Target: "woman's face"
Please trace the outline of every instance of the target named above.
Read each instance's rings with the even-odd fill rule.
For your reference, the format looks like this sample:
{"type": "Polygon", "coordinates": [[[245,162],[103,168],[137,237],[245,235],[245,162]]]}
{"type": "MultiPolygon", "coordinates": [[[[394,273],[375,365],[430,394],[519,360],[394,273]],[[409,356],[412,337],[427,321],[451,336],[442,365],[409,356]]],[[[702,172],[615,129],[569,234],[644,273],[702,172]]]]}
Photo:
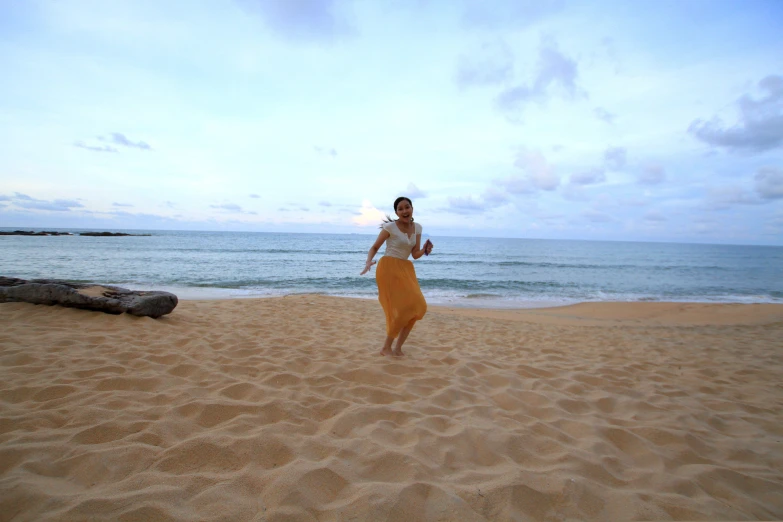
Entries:
{"type": "Polygon", "coordinates": [[[406,200],[401,200],[398,204],[395,210],[397,215],[400,220],[406,223],[409,223],[413,215],[413,208],[411,204],[406,200]]]}

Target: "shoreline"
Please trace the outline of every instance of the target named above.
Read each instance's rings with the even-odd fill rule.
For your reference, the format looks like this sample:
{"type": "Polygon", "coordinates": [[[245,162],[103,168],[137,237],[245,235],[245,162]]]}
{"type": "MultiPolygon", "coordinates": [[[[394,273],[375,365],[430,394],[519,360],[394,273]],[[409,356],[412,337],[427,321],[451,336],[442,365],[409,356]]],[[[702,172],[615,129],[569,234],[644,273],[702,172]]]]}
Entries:
{"type": "MultiPolygon", "coordinates": [[[[773,303],[714,303],[692,302],[645,302],[602,301],[561,304],[544,307],[510,308],[494,308],[428,304],[427,314],[445,314],[456,316],[497,320],[530,322],[545,324],[562,324],[588,326],[619,325],[632,326],[650,326],[654,325],[675,326],[728,325],[762,325],[783,323],[783,304],[773,303]]],[[[340,307],[343,300],[347,302],[356,301],[381,306],[373,299],[335,296],[319,294],[292,294],[278,297],[270,297],[227,299],[185,299],[180,302],[209,306],[214,303],[227,302],[279,301],[299,302],[340,307]]],[[[428,319],[426,315],[422,322],[428,319]]]]}
{"type": "MultiPolygon", "coordinates": [[[[590,303],[620,302],[625,303],[675,303],[686,304],[690,303],[711,304],[783,304],[783,300],[774,300],[775,298],[762,299],[740,296],[723,300],[708,299],[656,300],[646,297],[633,300],[612,299],[600,300],[582,300],[561,298],[535,299],[511,299],[499,297],[495,299],[490,298],[458,297],[449,298],[428,296],[425,291],[425,297],[429,306],[505,310],[548,308],[590,303]]],[[[161,285],[135,285],[120,283],[111,283],[117,286],[140,291],[166,291],[174,294],[182,301],[206,301],[264,299],[306,295],[377,301],[377,295],[333,294],[308,292],[298,293],[279,293],[260,295],[258,290],[224,288],[218,287],[180,287],[161,285]]],[[[96,287],[103,283],[95,283],[96,287]]]]}
{"type": "MultiPolygon", "coordinates": [[[[669,322],[673,325],[704,324],[771,324],[783,321],[783,303],[674,301],[586,301],[567,303],[550,303],[544,306],[524,306],[506,307],[472,306],[463,302],[458,304],[428,303],[428,313],[442,313],[459,316],[529,322],[584,321],[615,323],[628,322],[632,323],[655,322],[662,324],[669,322]]],[[[376,298],[332,295],[316,293],[298,293],[278,296],[259,296],[211,298],[197,297],[191,298],[178,296],[179,304],[170,314],[175,314],[184,306],[195,305],[199,307],[224,306],[235,307],[241,303],[249,306],[268,305],[274,306],[276,302],[308,303],[317,301],[330,306],[340,307],[347,303],[359,303],[381,309],[376,298]]],[[[81,289],[88,295],[101,292],[105,288],[98,284],[81,289]]],[[[0,305],[29,305],[26,303],[9,301],[0,305]]],[[[54,308],[68,308],[58,305],[50,306],[54,308]]],[[[32,305],[45,307],[51,305],[32,305]]]]}

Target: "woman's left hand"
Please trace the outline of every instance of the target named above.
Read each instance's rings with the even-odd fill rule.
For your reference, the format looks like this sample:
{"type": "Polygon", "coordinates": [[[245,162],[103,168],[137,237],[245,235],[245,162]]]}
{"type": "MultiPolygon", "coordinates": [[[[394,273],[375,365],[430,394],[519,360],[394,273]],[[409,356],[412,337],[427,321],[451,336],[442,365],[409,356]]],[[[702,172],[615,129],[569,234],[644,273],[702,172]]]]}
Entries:
{"type": "Polygon", "coordinates": [[[424,250],[425,255],[429,255],[432,251],[434,245],[433,244],[428,238],[426,242],[425,242],[423,250],[424,250]]]}
{"type": "Polygon", "coordinates": [[[376,261],[372,260],[374,261],[368,261],[365,266],[364,270],[360,273],[360,275],[364,275],[366,273],[371,270],[372,265],[376,264],[376,261]]]}

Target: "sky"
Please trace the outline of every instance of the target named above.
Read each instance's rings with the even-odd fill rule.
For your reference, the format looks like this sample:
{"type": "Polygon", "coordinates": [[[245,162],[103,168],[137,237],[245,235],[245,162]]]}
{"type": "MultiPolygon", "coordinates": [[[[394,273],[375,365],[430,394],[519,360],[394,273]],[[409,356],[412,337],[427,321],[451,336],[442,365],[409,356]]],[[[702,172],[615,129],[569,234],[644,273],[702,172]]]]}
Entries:
{"type": "Polygon", "coordinates": [[[574,1],[564,0],[119,0],[0,0],[0,227],[198,230],[374,234],[398,195],[412,198],[416,219],[430,236],[499,237],[783,245],[783,6],[779,0],[574,1]]]}

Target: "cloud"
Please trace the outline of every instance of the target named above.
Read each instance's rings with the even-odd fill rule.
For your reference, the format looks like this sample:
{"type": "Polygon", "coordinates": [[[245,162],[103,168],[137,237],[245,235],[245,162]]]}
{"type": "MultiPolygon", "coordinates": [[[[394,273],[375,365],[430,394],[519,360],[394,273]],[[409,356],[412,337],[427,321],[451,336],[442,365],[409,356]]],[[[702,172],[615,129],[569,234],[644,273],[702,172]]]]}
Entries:
{"type": "Polygon", "coordinates": [[[549,86],[558,84],[571,94],[575,93],[576,87],[577,65],[575,61],[560,53],[553,41],[541,46],[539,53],[539,70],[534,85],[535,92],[544,92],[549,86]]]}
{"type": "Polygon", "coordinates": [[[12,206],[23,209],[32,210],[41,210],[61,212],[68,212],[74,209],[81,208],[85,206],[76,200],[63,199],[47,200],[39,200],[18,192],[13,196],[9,197],[5,196],[5,200],[10,202],[12,206]]]}
{"type": "Polygon", "coordinates": [[[170,201],[166,201],[162,204],[167,207],[167,208],[176,209],[176,205],[174,202],[170,201]]]}
{"type": "Polygon", "coordinates": [[[352,218],[353,224],[364,227],[374,225],[376,226],[382,223],[385,217],[385,214],[379,210],[368,200],[364,200],[361,207],[356,215],[352,218]]]}
{"type": "Polygon", "coordinates": [[[608,193],[601,193],[596,196],[593,201],[593,208],[598,209],[604,209],[621,206],[622,202],[608,193]]]}
{"type": "Polygon", "coordinates": [[[596,167],[584,172],[573,174],[570,177],[569,183],[572,185],[587,185],[600,183],[606,180],[605,172],[603,168],[596,167]]]}
{"type": "Polygon", "coordinates": [[[120,151],[117,148],[112,145],[118,145],[125,147],[134,148],[142,150],[152,150],[149,144],[143,141],[134,142],[130,140],[122,133],[112,132],[108,137],[100,136],[97,139],[102,142],[108,142],[112,144],[100,145],[89,145],[81,140],[75,141],[73,146],[95,152],[103,152],[116,153],[120,151]]]}
{"type": "Polygon", "coordinates": [[[244,6],[251,12],[258,14],[263,20],[268,29],[281,37],[291,40],[317,42],[331,42],[340,37],[351,35],[355,33],[355,29],[342,14],[339,9],[340,2],[336,0],[237,0],[240,5],[244,6]]]}
{"type": "Polygon", "coordinates": [[[560,180],[554,170],[553,166],[549,164],[541,152],[521,148],[518,152],[514,164],[518,168],[523,170],[527,173],[527,178],[536,189],[551,191],[557,188],[560,184],[560,180]]]}
{"type": "Polygon", "coordinates": [[[518,195],[534,193],[536,190],[533,184],[529,178],[517,175],[513,175],[506,178],[495,180],[495,184],[506,190],[509,194],[518,195]]]}
{"type": "Polygon", "coordinates": [[[609,147],[604,154],[604,162],[607,167],[612,170],[621,170],[627,164],[627,150],[622,147],[609,147]]]}
{"type": "Polygon", "coordinates": [[[76,141],[72,146],[95,152],[102,152],[117,153],[118,149],[115,148],[108,145],[100,146],[94,146],[85,144],[83,141],[76,141]]]}
{"type": "Polygon", "coordinates": [[[776,200],[783,199],[783,169],[770,166],[759,168],[753,179],[755,193],[738,186],[730,186],[716,187],[709,189],[706,199],[706,207],[711,210],[726,210],[738,205],[761,205],[776,200]]]}
{"type": "Polygon", "coordinates": [[[460,214],[467,214],[479,212],[479,213],[488,210],[488,206],[480,201],[474,200],[472,196],[468,196],[466,197],[448,197],[448,203],[449,205],[446,210],[452,212],[460,214]]]}
{"type": "Polygon", "coordinates": [[[783,169],[774,167],[761,167],[754,177],[755,183],[755,190],[761,198],[768,200],[783,198],[783,169]]]}
{"type": "Polygon", "coordinates": [[[605,109],[601,107],[595,107],[594,112],[597,118],[609,124],[613,124],[616,117],[617,116],[609,112],[605,109]]]}
{"type": "Polygon", "coordinates": [[[510,29],[519,30],[536,22],[560,10],[563,6],[563,0],[514,0],[502,2],[488,2],[481,0],[466,0],[463,16],[463,25],[468,28],[481,29],[510,29]]]}
{"type": "Polygon", "coordinates": [[[743,152],[756,153],[783,147],[783,76],[770,75],[758,82],[758,89],[767,94],[756,100],[746,93],[736,101],[740,120],[732,127],[727,127],[717,116],[708,121],[697,119],[691,123],[688,130],[694,137],[714,147],[723,148],[731,152],[743,152]]]}
{"type": "Polygon", "coordinates": [[[338,154],[336,150],[332,148],[317,146],[312,147],[314,148],[315,152],[321,155],[332,157],[332,158],[336,158],[338,154]]]}
{"type": "Polygon", "coordinates": [[[157,219],[155,220],[177,221],[168,216],[160,215],[156,214],[142,213],[136,213],[119,210],[107,212],[108,215],[117,217],[130,218],[140,218],[138,217],[157,219]]]}
{"type": "Polygon", "coordinates": [[[257,194],[249,194],[250,199],[251,198],[252,198],[256,199],[261,197],[257,194]]]}
{"type": "Polygon", "coordinates": [[[659,212],[650,210],[643,216],[643,220],[653,222],[662,222],[667,221],[668,218],[659,212]]]}
{"type": "Polygon", "coordinates": [[[560,183],[559,177],[555,172],[553,166],[548,163],[542,153],[536,150],[531,150],[521,147],[518,152],[514,162],[514,166],[524,171],[524,175],[514,175],[504,179],[494,180],[495,185],[503,187],[508,193],[517,195],[534,193],[539,190],[551,191],[556,189],[560,183]]]}
{"type": "Polygon", "coordinates": [[[500,40],[493,43],[485,42],[476,54],[470,57],[463,55],[459,57],[455,79],[458,86],[462,88],[485,85],[499,84],[511,79],[513,72],[513,64],[514,56],[509,46],[504,41],[500,40]]]}
{"type": "Polygon", "coordinates": [[[599,211],[594,209],[586,209],[581,212],[581,216],[590,221],[596,223],[603,223],[616,221],[616,218],[604,212],[599,211]]]}
{"type": "Polygon", "coordinates": [[[74,200],[55,199],[51,201],[38,201],[22,203],[23,204],[17,203],[16,206],[28,209],[64,212],[70,211],[74,208],[82,208],[85,206],[74,200]]]}
{"type": "Polygon", "coordinates": [[[0,194],[0,201],[11,201],[12,198],[9,196],[4,195],[0,194]]]}
{"type": "Polygon", "coordinates": [[[662,183],[666,178],[665,169],[659,164],[653,164],[649,164],[643,167],[642,171],[638,176],[638,182],[642,184],[652,185],[662,183]]]}
{"type": "Polygon", "coordinates": [[[242,213],[243,211],[240,205],[229,203],[225,203],[218,205],[210,205],[210,209],[211,208],[228,212],[233,212],[242,213]]]}
{"type": "Polygon", "coordinates": [[[328,201],[320,201],[319,204],[321,206],[327,207],[331,207],[332,205],[333,204],[328,201]]]}
{"type": "Polygon", "coordinates": [[[706,205],[709,210],[726,210],[737,205],[756,205],[762,203],[763,201],[749,193],[745,189],[735,186],[726,186],[709,189],[707,194],[706,205]]]}
{"type": "Polygon", "coordinates": [[[532,209],[532,214],[536,220],[549,222],[553,222],[561,220],[567,216],[562,213],[555,212],[543,211],[536,209],[532,209]]]}
{"type": "Polygon", "coordinates": [[[91,216],[90,221],[94,224],[89,224],[83,219],[79,222],[72,222],[69,226],[74,228],[95,227],[113,227],[120,226],[124,228],[149,229],[198,230],[215,230],[216,226],[230,221],[223,221],[219,222],[212,218],[204,221],[190,221],[184,218],[181,214],[169,215],[140,212],[130,212],[123,210],[115,210],[91,216]],[[132,227],[127,225],[132,223],[132,227]]]}
{"type": "Polygon", "coordinates": [[[150,145],[143,141],[134,142],[128,139],[123,133],[114,132],[110,133],[109,137],[97,137],[101,141],[107,141],[119,145],[131,148],[135,148],[143,150],[152,150],[150,145]]]}
{"type": "Polygon", "coordinates": [[[720,221],[714,217],[710,216],[698,216],[691,219],[693,223],[704,225],[717,225],[720,221]]]}
{"type": "Polygon", "coordinates": [[[770,216],[766,224],[769,231],[773,233],[778,234],[783,233],[783,213],[777,213],[779,214],[770,216]]]}
{"type": "Polygon", "coordinates": [[[543,93],[538,93],[526,85],[519,85],[519,86],[508,88],[502,91],[496,98],[495,103],[498,109],[505,114],[510,121],[516,122],[520,121],[523,107],[530,102],[543,99],[543,93]]]}
{"type": "Polygon", "coordinates": [[[476,199],[472,196],[458,197],[448,197],[448,207],[442,210],[454,213],[461,214],[482,213],[501,206],[509,202],[510,199],[507,193],[490,186],[482,195],[481,197],[476,199]]]}
{"type": "Polygon", "coordinates": [[[571,201],[584,201],[588,200],[588,196],[585,190],[583,185],[573,184],[575,183],[570,183],[565,185],[562,191],[562,195],[564,199],[571,201]]]}
{"type": "Polygon", "coordinates": [[[500,206],[510,201],[508,194],[493,187],[489,187],[484,193],[482,197],[486,204],[492,207],[500,206]]]}
{"type": "Polygon", "coordinates": [[[416,185],[411,182],[408,185],[406,189],[406,197],[413,199],[421,199],[427,197],[427,193],[419,189],[416,185]]]}
{"type": "Polygon", "coordinates": [[[113,201],[112,206],[117,207],[132,207],[135,205],[130,204],[120,203],[116,202],[114,202],[113,201]]]}
{"type": "Polygon", "coordinates": [[[601,41],[601,47],[603,48],[610,63],[614,65],[613,69],[615,74],[621,73],[623,69],[623,65],[620,60],[616,48],[615,41],[610,37],[604,37],[601,41]]]}
{"type": "Polygon", "coordinates": [[[525,106],[532,102],[543,103],[549,97],[560,92],[572,97],[577,93],[576,79],[578,74],[576,61],[567,57],[558,50],[555,42],[551,40],[546,40],[540,45],[536,76],[531,85],[523,84],[505,89],[497,96],[495,102],[498,109],[512,122],[518,122],[525,106]]]}

